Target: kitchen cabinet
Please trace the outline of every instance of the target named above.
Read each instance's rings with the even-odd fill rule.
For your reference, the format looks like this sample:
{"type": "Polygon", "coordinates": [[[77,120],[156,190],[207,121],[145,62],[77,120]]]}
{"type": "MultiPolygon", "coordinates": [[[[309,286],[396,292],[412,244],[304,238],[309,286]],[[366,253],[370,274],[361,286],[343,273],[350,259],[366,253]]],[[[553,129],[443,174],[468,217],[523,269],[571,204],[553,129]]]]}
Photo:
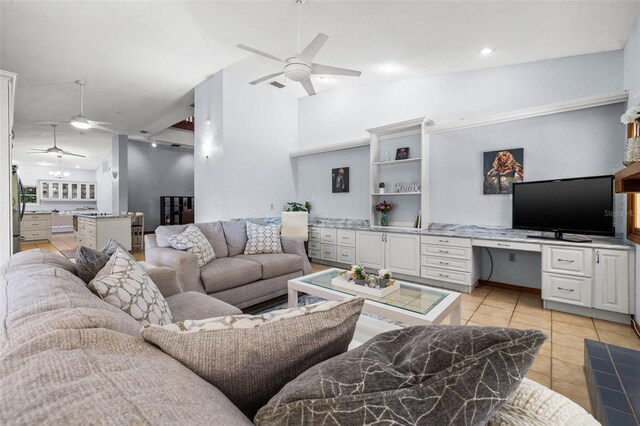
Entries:
{"type": "Polygon", "coordinates": [[[96,201],[97,193],[97,188],[96,183],[90,182],[85,182],[59,181],[39,181],[40,191],[40,200],[47,201],[96,201]]]}
{"type": "Polygon", "coordinates": [[[95,250],[99,250],[103,248],[112,237],[114,239],[128,250],[131,250],[131,237],[132,219],[127,216],[122,217],[112,216],[78,216],[77,229],[74,233],[74,235],[78,244],[95,250]]]}
{"type": "Polygon", "coordinates": [[[593,308],[624,313],[629,313],[629,271],[628,252],[619,250],[597,249],[595,253],[596,260],[595,263],[593,308]]]}
{"type": "Polygon", "coordinates": [[[368,231],[357,231],[356,236],[356,263],[364,267],[375,269],[383,269],[385,262],[385,248],[384,233],[368,231]]]}
{"type": "Polygon", "coordinates": [[[20,224],[21,228],[21,232],[22,242],[39,241],[50,241],[52,232],[52,213],[25,213],[20,224]]]}
{"type": "Polygon", "coordinates": [[[356,238],[357,245],[356,250],[357,263],[365,267],[375,269],[388,269],[393,273],[397,273],[415,276],[420,276],[420,236],[411,234],[363,231],[358,231],[356,238]]]}
{"type": "Polygon", "coordinates": [[[354,263],[355,255],[354,256],[355,244],[355,230],[350,230],[321,227],[323,228],[309,227],[309,257],[321,260],[340,263],[346,265],[350,265],[354,263]]]}

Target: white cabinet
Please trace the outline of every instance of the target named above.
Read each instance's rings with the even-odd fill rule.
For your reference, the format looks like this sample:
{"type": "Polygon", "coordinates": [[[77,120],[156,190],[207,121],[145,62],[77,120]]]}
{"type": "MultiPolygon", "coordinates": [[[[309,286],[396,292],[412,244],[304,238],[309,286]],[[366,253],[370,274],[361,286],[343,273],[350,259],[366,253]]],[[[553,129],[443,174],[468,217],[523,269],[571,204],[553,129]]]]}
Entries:
{"type": "Polygon", "coordinates": [[[408,275],[420,276],[420,239],[419,235],[387,233],[364,231],[358,231],[356,236],[357,246],[356,251],[357,255],[356,257],[357,263],[365,267],[373,269],[388,269],[392,272],[408,275]]]}
{"type": "Polygon", "coordinates": [[[593,307],[605,310],[624,313],[629,313],[629,274],[628,251],[597,249],[595,253],[596,260],[595,265],[593,300],[593,307]]]}
{"type": "Polygon", "coordinates": [[[26,242],[31,241],[51,240],[52,224],[52,213],[37,213],[39,214],[25,213],[21,222],[21,231],[22,241],[26,242]]]}
{"type": "Polygon", "coordinates": [[[591,307],[592,282],[591,278],[551,273],[543,273],[542,280],[542,298],[546,300],[587,307],[591,307]]]}
{"type": "Polygon", "coordinates": [[[308,253],[310,258],[349,265],[354,264],[355,254],[355,231],[345,229],[310,227],[309,232],[308,253]]]}
{"type": "Polygon", "coordinates": [[[112,237],[128,250],[131,250],[131,224],[132,222],[130,217],[78,217],[78,228],[75,233],[75,237],[78,244],[97,250],[105,246],[112,237]]]}
{"type": "Polygon", "coordinates": [[[364,267],[375,269],[383,269],[385,264],[385,248],[384,233],[367,231],[358,231],[356,237],[356,263],[364,267]]]}
{"type": "Polygon", "coordinates": [[[96,201],[97,193],[96,183],[90,182],[77,182],[56,180],[58,181],[39,181],[40,191],[40,199],[46,201],[96,201]]]}
{"type": "Polygon", "coordinates": [[[387,233],[385,238],[387,246],[385,252],[385,263],[388,269],[395,273],[399,273],[409,275],[420,276],[420,238],[418,235],[404,234],[395,234],[387,233]]]}
{"type": "Polygon", "coordinates": [[[479,269],[476,265],[479,258],[474,261],[473,256],[472,242],[470,238],[430,236],[422,236],[421,243],[421,257],[420,262],[422,266],[420,271],[422,278],[446,282],[470,287],[474,285],[478,278],[479,274],[479,269]]]}

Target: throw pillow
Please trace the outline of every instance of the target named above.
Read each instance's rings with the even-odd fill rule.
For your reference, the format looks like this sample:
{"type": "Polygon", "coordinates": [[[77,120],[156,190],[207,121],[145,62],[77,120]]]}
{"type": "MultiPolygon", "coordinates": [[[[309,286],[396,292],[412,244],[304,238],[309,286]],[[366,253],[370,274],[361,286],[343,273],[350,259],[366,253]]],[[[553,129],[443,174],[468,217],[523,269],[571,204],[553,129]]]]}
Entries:
{"type": "Polygon", "coordinates": [[[310,368],[288,384],[264,406],[259,411],[254,420],[257,425],[308,424],[330,424],[459,425],[485,425],[519,385],[547,336],[540,331],[482,327],[452,326],[417,326],[387,332],[377,336],[355,349],[310,368]]]}
{"type": "Polygon", "coordinates": [[[113,255],[116,252],[117,248],[121,248],[125,251],[129,251],[127,249],[115,240],[115,239],[111,238],[104,247],[101,251],[109,256],[113,255]]]}
{"type": "Polygon", "coordinates": [[[75,256],[76,267],[78,276],[87,284],[102,270],[109,260],[111,256],[101,251],[94,250],[90,248],[82,246],[78,246],[75,256]]]}
{"type": "Polygon", "coordinates": [[[149,276],[130,254],[121,248],[117,249],[104,267],[89,284],[89,289],[100,296],[104,301],[119,308],[130,315],[144,325],[154,324],[161,325],[170,324],[172,320],[171,312],[167,303],[156,285],[149,276]]]}
{"type": "Polygon", "coordinates": [[[198,321],[185,321],[163,327],[149,326],[142,330],[142,337],[179,361],[219,389],[250,418],[274,395],[288,382],[313,365],[346,351],[351,340],[364,302],[362,297],[271,312],[260,316],[237,315],[198,321]]]}
{"type": "Polygon", "coordinates": [[[246,222],[247,242],[244,252],[245,255],[254,254],[281,253],[283,252],[281,242],[281,225],[262,225],[250,222],[246,222]]]}
{"type": "Polygon", "coordinates": [[[179,250],[185,250],[196,255],[198,262],[198,266],[201,267],[215,259],[215,254],[211,245],[204,235],[201,230],[194,225],[189,225],[182,233],[169,237],[169,243],[172,248],[179,250]]]}

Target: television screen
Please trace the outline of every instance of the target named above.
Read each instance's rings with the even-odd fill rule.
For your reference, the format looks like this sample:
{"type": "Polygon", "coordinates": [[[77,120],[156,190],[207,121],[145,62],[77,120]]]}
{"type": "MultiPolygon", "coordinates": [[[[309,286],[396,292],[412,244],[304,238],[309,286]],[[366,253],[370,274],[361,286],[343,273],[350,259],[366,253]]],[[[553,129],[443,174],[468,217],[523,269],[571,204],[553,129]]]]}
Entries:
{"type": "Polygon", "coordinates": [[[607,235],[614,235],[613,196],[613,176],[592,177],[546,181],[517,183],[513,184],[512,208],[512,228],[517,229],[523,229],[584,234],[607,235]]]}

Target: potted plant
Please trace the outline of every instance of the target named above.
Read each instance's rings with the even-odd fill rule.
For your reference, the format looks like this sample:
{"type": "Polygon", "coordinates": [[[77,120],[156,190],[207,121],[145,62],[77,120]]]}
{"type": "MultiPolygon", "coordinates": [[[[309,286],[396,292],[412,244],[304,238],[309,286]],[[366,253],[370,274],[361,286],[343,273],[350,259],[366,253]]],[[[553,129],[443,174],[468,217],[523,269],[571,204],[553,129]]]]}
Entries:
{"type": "Polygon", "coordinates": [[[392,275],[390,270],[386,269],[381,269],[379,270],[378,271],[378,287],[382,289],[390,286],[394,284],[395,280],[392,279],[392,275]]]}
{"type": "Polygon", "coordinates": [[[360,265],[353,265],[347,276],[348,281],[354,281],[356,284],[365,286],[367,278],[367,274],[365,273],[364,268],[360,265]]]}
{"type": "Polygon", "coordinates": [[[378,185],[379,191],[380,194],[384,194],[385,192],[385,184],[384,182],[380,182],[378,185]]]}
{"type": "Polygon", "coordinates": [[[308,201],[304,203],[304,204],[296,202],[289,202],[285,204],[287,204],[286,211],[291,212],[289,211],[298,212],[306,212],[310,213],[311,211],[311,205],[308,201]]]}
{"type": "Polygon", "coordinates": [[[394,207],[392,203],[389,203],[385,201],[387,200],[383,200],[383,202],[376,205],[375,210],[381,212],[381,220],[380,222],[381,226],[388,226],[388,214],[393,208],[394,207]]]}

